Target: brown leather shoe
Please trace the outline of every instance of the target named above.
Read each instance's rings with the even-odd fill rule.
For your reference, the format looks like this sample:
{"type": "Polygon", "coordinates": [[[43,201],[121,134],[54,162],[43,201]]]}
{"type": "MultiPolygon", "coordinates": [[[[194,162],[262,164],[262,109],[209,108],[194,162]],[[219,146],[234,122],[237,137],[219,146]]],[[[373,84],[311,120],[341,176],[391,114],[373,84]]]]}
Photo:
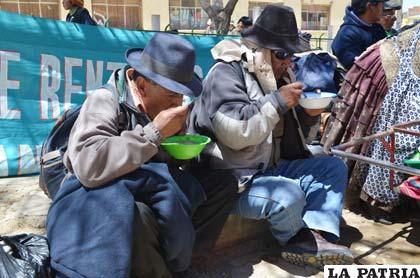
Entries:
{"type": "Polygon", "coordinates": [[[287,244],[283,249],[281,253],[282,258],[290,263],[302,266],[307,265],[322,269],[325,265],[348,265],[353,263],[353,256],[348,248],[344,246],[331,243],[324,239],[318,232],[308,229],[301,229],[287,244]]]}

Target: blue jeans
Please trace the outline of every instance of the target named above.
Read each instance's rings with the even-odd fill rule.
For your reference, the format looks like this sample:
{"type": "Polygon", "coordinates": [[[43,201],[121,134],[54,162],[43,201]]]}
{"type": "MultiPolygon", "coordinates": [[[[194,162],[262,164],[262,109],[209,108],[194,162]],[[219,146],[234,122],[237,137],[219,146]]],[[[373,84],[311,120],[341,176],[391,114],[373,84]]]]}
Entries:
{"type": "Polygon", "coordinates": [[[343,161],[337,158],[325,156],[321,157],[287,161],[283,161],[277,166],[267,170],[263,174],[255,176],[248,188],[242,193],[231,213],[247,218],[256,219],[267,219],[270,224],[270,228],[275,238],[283,245],[303,227],[320,230],[331,234],[336,240],[339,236],[339,226],[342,208],[342,203],[347,181],[347,169],[343,161]]]}

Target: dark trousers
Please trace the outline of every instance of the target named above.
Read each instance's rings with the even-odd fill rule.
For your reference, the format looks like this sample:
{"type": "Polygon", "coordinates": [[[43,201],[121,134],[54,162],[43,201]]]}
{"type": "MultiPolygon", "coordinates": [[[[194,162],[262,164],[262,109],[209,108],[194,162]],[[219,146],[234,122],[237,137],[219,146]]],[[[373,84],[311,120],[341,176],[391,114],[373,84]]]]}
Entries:
{"type": "Polygon", "coordinates": [[[175,170],[169,171],[150,164],[95,190],[87,189],[73,176],[66,180],[54,199],[47,217],[47,230],[50,243],[51,266],[64,277],[121,277],[136,276],[139,272],[141,277],[158,277],[166,277],[170,270],[175,272],[184,270],[189,266],[195,237],[195,227],[197,231],[197,246],[199,251],[205,251],[213,246],[236,197],[236,179],[223,173],[215,174],[216,179],[210,178],[214,173],[197,174],[197,179],[205,185],[201,186],[189,175],[175,170]],[[202,187],[209,193],[203,204],[202,187]],[[139,209],[135,202],[142,203],[150,209],[139,209]],[[211,184],[219,187],[222,191],[214,189],[211,184]],[[193,213],[194,225],[190,221],[193,213]]]}
{"type": "Polygon", "coordinates": [[[137,210],[135,202],[145,203],[153,212],[159,227],[159,244],[161,253],[169,268],[173,271],[184,271],[190,264],[193,246],[195,239],[195,231],[191,221],[192,210],[204,201],[205,195],[201,187],[193,177],[180,186],[174,181],[165,164],[157,164],[151,163],[107,184],[100,188],[90,189],[83,187],[74,175],[65,181],[55,197],[49,211],[47,218],[47,233],[50,244],[51,264],[54,269],[70,277],[129,277],[131,270],[133,227],[134,216],[137,210]]]}
{"type": "MultiPolygon", "coordinates": [[[[192,220],[196,233],[196,238],[194,246],[194,254],[199,255],[207,255],[214,246],[238,196],[237,191],[237,180],[225,170],[217,170],[209,171],[205,167],[193,169],[190,173],[199,181],[207,196],[206,201],[197,208],[193,214],[192,220]]],[[[134,233],[134,241],[138,243],[134,245],[134,251],[132,277],[143,277],[166,278],[168,274],[168,269],[160,253],[160,248],[157,240],[159,233],[155,218],[150,212],[147,206],[138,203],[141,219],[135,220],[139,225],[134,229],[138,231],[134,233]]]]}
{"type": "Polygon", "coordinates": [[[137,208],[138,209],[135,213],[133,226],[133,249],[131,265],[131,273],[130,277],[135,278],[151,277],[158,278],[170,278],[171,274],[161,254],[161,249],[159,243],[159,227],[155,217],[151,209],[143,203],[136,202],[137,208]]]}
{"type": "Polygon", "coordinates": [[[194,254],[199,255],[207,255],[214,246],[228,217],[231,212],[233,207],[237,200],[238,196],[238,180],[226,170],[210,170],[210,168],[204,167],[192,169],[191,173],[200,183],[206,194],[207,198],[205,202],[199,206],[193,215],[192,221],[196,232],[196,238],[194,248],[194,254]]]}

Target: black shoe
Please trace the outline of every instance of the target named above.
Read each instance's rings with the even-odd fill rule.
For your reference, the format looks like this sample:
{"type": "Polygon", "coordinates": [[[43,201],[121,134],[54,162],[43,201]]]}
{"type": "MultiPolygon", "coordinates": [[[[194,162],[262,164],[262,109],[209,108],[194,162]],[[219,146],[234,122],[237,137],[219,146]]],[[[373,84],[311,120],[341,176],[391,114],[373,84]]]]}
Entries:
{"type": "Polygon", "coordinates": [[[381,223],[387,225],[391,225],[395,222],[391,213],[374,206],[368,203],[364,202],[363,201],[363,206],[369,217],[376,222],[381,223]]]}
{"type": "Polygon", "coordinates": [[[302,266],[307,265],[322,269],[326,265],[349,265],[353,263],[353,256],[348,247],[331,243],[325,240],[318,232],[308,229],[302,229],[290,240],[281,253],[283,259],[290,263],[302,266]]]}

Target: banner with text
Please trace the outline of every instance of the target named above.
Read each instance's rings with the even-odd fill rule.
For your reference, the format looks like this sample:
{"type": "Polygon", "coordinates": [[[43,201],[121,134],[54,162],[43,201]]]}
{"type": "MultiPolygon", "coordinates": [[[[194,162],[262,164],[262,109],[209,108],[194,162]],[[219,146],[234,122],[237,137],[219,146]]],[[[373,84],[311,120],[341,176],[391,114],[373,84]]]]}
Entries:
{"type": "MultiPolygon", "coordinates": [[[[22,15],[0,11],[0,177],[31,174],[39,172],[39,161],[42,142],[48,134],[54,123],[65,110],[84,101],[86,91],[100,87],[109,77],[112,71],[123,66],[125,49],[144,46],[154,33],[82,25],[22,15]]],[[[224,37],[214,36],[196,36],[184,35],[194,45],[197,55],[197,64],[205,74],[214,63],[209,50],[224,37]]]]}

